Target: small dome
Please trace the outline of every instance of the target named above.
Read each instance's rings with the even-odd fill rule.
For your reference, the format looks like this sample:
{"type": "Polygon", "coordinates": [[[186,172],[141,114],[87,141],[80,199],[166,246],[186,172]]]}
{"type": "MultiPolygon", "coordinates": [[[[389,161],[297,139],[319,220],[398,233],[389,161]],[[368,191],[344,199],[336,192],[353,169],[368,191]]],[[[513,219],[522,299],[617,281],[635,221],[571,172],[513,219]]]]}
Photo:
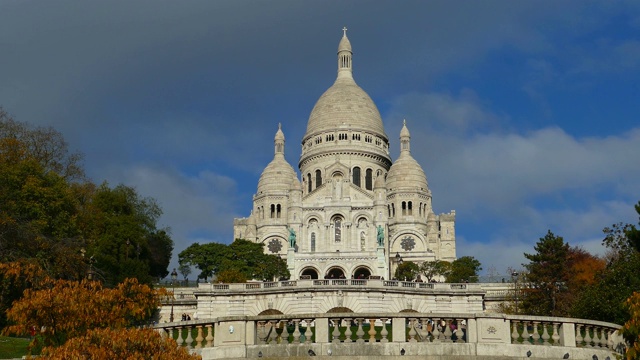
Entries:
{"type": "Polygon", "coordinates": [[[280,141],[278,140],[284,141],[285,139],[284,134],[281,129],[281,125],[279,122],[278,127],[278,132],[277,130],[274,140],[276,141],[280,141]]]}
{"type": "Polygon", "coordinates": [[[417,161],[413,158],[409,152],[402,152],[399,158],[392,165],[388,173],[386,181],[387,189],[392,190],[398,190],[402,189],[413,190],[411,189],[428,191],[428,185],[425,173],[417,161]]]}
{"type": "Polygon", "coordinates": [[[292,180],[298,177],[290,164],[282,156],[276,156],[267,166],[262,173],[258,183],[257,194],[274,191],[286,191],[290,190],[292,184],[292,180]]]}

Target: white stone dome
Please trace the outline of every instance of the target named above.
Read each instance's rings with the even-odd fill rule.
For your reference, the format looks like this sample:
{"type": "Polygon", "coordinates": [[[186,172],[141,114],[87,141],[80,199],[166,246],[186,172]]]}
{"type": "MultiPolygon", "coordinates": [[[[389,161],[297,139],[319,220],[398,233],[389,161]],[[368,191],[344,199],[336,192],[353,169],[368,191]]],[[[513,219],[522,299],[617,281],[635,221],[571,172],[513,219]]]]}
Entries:
{"type": "Polygon", "coordinates": [[[384,129],[381,117],[377,107],[367,93],[356,84],[352,75],[352,58],[351,45],[346,35],[346,28],[345,33],[340,41],[338,49],[338,76],[333,85],[323,93],[316,103],[309,117],[305,139],[309,137],[325,131],[348,130],[362,130],[374,133],[385,139],[387,138],[384,129]]]}
{"type": "Polygon", "coordinates": [[[374,132],[385,138],[386,138],[382,121],[380,114],[376,106],[368,94],[357,85],[353,79],[346,78],[336,79],[336,81],[319,99],[316,103],[309,117],[305,138],[321,132],[349,128],[353,130],[365,130],[374,132]]]}
{"type": "Polygon", "coordinates": [[[282,157],[276,156],[267,166],[262,173],[259,180],[257,190],[258,195],[269,192],[278,191],[288,191],[291,187],[293,179],[297,179],[296,173],[290,164],[282,157]]]}
{"type": "Polygon", "coordinates": [[[393,164],[389,170],[386,181],[387,189],[391,191],[398,190],[407,190],[428,191],[428,185],[425,173],[419,163],[411,156],[410,149],[410,133],[406,125],[406,121],[404,121],[403,127],[400,133],[401,151],[399,158],[393,164]]]}
{"type": "Polygon", "coordinates": [[[387,189],[391,191],[405,189],[413,189],[417,190],[428,191],[428,185],[425,173],[417,161],[407,152],[403,152],[393,164],[390,169],[387,176],[386,183],[387,189]]]}

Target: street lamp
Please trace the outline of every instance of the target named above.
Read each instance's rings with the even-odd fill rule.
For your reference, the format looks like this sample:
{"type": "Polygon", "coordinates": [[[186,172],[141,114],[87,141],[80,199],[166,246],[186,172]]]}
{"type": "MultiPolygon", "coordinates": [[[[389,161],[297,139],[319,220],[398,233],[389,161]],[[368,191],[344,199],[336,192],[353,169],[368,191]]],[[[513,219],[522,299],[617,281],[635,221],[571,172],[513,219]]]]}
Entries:
{"type": "Polygon", "coordinates": [[[512,281],[512,282],[514,282],[515,304],[515,313],[518,314],[518,272],[514,271],[511,273],[512,281]]]}
{"type": "Polygon", "coordinates": [[[396,268],[396,272],[398,268],[403,262],[403,260],[400,254],[397,252],[395,256],[396,268]]]}
{"type": "Polygon", "coordinates": [[[178,274],[177,273],[175,268],[174,268],[170,275],[171,275],[172,285],[172,301],[171,305],[170,322],[173,322],[174,318],[174,312],[175,286],[175,282],[177,279],[178,274]]]}

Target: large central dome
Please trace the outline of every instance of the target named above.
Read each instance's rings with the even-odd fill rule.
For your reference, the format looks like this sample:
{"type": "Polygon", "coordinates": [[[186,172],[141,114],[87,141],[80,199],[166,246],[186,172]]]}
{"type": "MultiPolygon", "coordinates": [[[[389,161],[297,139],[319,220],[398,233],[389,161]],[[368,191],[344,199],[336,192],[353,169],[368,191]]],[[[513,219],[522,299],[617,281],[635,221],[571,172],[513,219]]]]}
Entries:
{"type": "Polygon", "coordinates": [[[306,133],[303,142],[316,135],[325,132],[342,130],[363,131],[371,133],[387,139],[380,114],[375,104],[365,91],[360,88],[355,82],[352,75],[352,52],[350,43],[345,32],[339,45],[338,52],[338,75],[335,82],[319,99],[315,105],[309,117],[306,133]]]}

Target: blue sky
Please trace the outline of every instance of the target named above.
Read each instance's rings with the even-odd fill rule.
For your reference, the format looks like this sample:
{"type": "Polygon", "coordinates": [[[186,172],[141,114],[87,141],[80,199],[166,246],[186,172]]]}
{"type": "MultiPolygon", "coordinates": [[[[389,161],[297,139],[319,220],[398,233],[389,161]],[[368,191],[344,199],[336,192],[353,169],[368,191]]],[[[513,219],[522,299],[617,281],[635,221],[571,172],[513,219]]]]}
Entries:
{"type": "Polygon", "coordinates": [[[4,1],[0,2],[0,104],[18,120],[59,129],[74,150],[84,153],[87,173],[95,182],[124,183],[135,187],[141,195],[155,197],[164,209],[161,225],[171,227],[177,253],[193,242],[231,242],[233,217],[248,216],[260,173],[273,156],[273,137],[280,122],[286,137],[286,158],[296,169],[308,116],[318,97],[335,81],[337,46],[345,25],[354,50],[354,78],[379,106],[394,158],[399,154],[398,136],[404,118],[412,134],[412,153],[426,171],[436,213],[457,210],[458,256],[473,255],[483,263],[483,269],[505,274],[507,267],[519,268],[537,240],[550,229],[572,244],[602,255],[602,228],[618,221],[638,223],[633,206],[640,198],[640,2],[634,1],[383,1],[182,1],[87,2],[83,1],[4,1]]]}

